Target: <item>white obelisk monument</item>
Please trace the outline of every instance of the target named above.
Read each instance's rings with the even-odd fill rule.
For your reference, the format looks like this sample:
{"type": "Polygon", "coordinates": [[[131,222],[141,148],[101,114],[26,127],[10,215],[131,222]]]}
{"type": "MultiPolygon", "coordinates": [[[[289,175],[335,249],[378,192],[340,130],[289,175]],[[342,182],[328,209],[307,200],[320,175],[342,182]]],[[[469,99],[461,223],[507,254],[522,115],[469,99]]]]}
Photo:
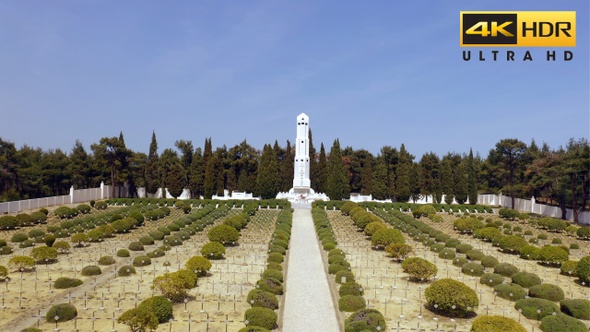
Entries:
{"type": "Polygon", "coordinates": [[[304,204],[309,207],[312,201],[317,200],[330,200],[324,193],[317,193],[311,188],[310,173],[310,169],[309,132],[309,118],[305,113],[301,113],[297,118],[297,131],[295,147],[294,170],[293,187],[287,192],[281,192],[277,194],[276,199],[287,199],[293,203],[304,204]]]}
{"type": "Polygon", "coordinates": [[[309,117],[304,113],[297,116],[297,132],[295,148],[294,173],[293,184],[294,192],[298,194],[310,194],[310,167],[309,144],[309,117]]]}

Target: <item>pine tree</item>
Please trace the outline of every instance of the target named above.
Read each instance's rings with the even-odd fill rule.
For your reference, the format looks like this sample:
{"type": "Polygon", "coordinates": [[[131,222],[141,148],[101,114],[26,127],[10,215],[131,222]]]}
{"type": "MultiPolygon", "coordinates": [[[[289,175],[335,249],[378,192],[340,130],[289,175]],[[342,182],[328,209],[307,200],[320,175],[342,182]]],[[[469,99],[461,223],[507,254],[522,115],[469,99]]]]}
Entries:
{"type": "Polygon", "coordinates": [[[328,164],[326,156],[325,148],[322,141],[321,145],[319,157],[318,168],[318,183],[316,187],[315,187],[318,193],[319,192],[324,193],[326,189],[326,186],[328,174],[328,164]]]}
{"type": "Polygon", "coordinates": [[[330,198],[332,200],[340,200],[344,198],[347,191],[348,179],[345,170],[341,152],[339,140],[337,138],[334,142],[330,152],[328,163],[328,173],[326,185],[326,193],[330,198]]]}
{"type": "Polygon", "coordinates": [[[396,190],[395,197],[397,201],[406,202],[411,198],[410,176],[412,165],[412,156],[407,152],[403,143],[402,144],[399,153],[399,161],[396,168],[396,175],[395,186],[396,190]]]}
{"type": "Polygon", "coordinates": [[[158,170],[159,159],[157,149],[158,151],[158,143],[157,143],[155,131],[153,132],[150,145],[149,150],[148,158],[146,167],[145,178],[146,192],[152,194],[156,192],[160,184],[158,170]]]}
{"type": "Polygon", "coordinates": [[[478,194],[478,190],[477,171],[473,154],[471,147],[467,161],[467,174],[468,196],[469,204],[477,204],[478,194]]]}

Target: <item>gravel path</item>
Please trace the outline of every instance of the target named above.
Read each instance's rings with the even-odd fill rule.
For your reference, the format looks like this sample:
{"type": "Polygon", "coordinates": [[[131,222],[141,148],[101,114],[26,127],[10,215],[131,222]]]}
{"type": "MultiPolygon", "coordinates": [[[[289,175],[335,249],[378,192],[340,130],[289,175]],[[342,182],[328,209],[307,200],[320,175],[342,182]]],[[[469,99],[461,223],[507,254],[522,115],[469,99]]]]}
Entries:
{"type": "Polygon", "coordinates": [[[283,332],[311,331],[334,332],[339,331],[335,308],[332,299],[327,278],[321,257],[320,247],[317,242],[310,209],[294,209],[292,234],[290,243],[286,284],[285,303],[283,317],[283,332]]]}

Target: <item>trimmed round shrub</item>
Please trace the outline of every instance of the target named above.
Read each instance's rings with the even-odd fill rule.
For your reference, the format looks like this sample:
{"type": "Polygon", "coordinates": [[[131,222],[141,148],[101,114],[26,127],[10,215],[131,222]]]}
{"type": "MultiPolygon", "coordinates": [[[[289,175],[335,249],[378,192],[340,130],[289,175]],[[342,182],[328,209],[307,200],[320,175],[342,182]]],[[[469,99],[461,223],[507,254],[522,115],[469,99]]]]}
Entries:
{"type": "Polygon", "coordinates": [[[232,245],[238,242],[240,235],[239,231],[233,227],[226,225],[219,225],[210,229],[208,233],[208,237],[211,242],[218,242],[224,245],[232,245]]]}
{"type": "Polygon", "coordinates": [[[564,262],[568,260],[569,256],[568,252],[564,249],[560,247],[550,246],[544,246],[539,250],[538,255],[538,259],[543,262],[547,264],[559,266],[564,262]]]}
{"type": "Polygon", "coordinates": [[[339,310],[345,312],[353,312],[358,310],[363,309],[366,307],[366,303],[364,298],[362,296],[356,295],[345,295],[340,297],[338,302],[339,310]]]}
{"type": "Polygon", "coordinates": [[[264,271],[262,277],[265,278],[273,278],[278,280],[281,282],[283,282],[283,275],[282,271],[272,269],[268,269],[264,271]]]}
{"type": "Polygon", "coordinates": [[[453,261],[453,265],[460,267],[469,262],[469,260],[467,258],[463,257],[456,257],[453,261]]]}
{"type": "Polygon", "coordinates": [[[151,264],[151,260],[148,256],[144,255],[140,255],[142,256],[138,256],[133,259],[133,266],[138,267],[147,266],[151,264]]]}
{"type": "Polygon", "coordinates": [[[59,289],[65,289],[79,286],[83,283],[80,279],[65,277],[61,277],[57,279],[56,279],[54,283],[54,288],[59,289]]]}
{"type": "Polygon", "coordinates": [[[493,256],[483,256],[480,261],[481,265],[485,267],[486,268],[492,268],[499,264],[499,262],[497,258],[493,256]]]}
{"type": "Polygon", "coordinates": [[[483,227],[485,228],[478,229],[474,231],[474,237],[485,241],[486,242],[495,242],[500,241],[498,240],[502,238],[502,231],[494,227],[483,227]]]}
{"type": "Polygon", "coordinates": [[[440,243],[435,243],[430,246],[430,250],[437,253],[441,251],[445,248],[444,244],[440,243]]]}
{"type": "Polygon", "coordinates": [[[445,248],[440,251],[438,255],[439,258],[448,259],[452,259],[456,257],[456,253],[455,250],[449,248],[445,248]]]}
{"type": "Polygon", "coordinates": [[[525,298],[527,295],[527,291],[521,286],[517,284],[512,283],[510,284],[499,284],[494,287],[494,292],[500,297],[508,300],[515,301],[525,298]]]}
{"type": "Polygon", "coordinates": [[[472,276],[480,276],[484,274],[485,268],[481,264],[475,263],[467,263],[463,265],[462,264],[461,270],[463,273],[472,276]]]}
{"type": "Polygon", "coordinates": [[[198,275],[201,276],[205,276],[212,266],[210,260],[205,257],[201,256],[192,256],[185,264],[186,269],[193,271],[198,275]]]}
{"type": "Polygon", "coordinates": [[[585,256],[577,263],[575,272],[576,276],[580,279],[581,282],[585,282],[586,284],[590,284],[590,256],[585,256]]]}
{"type": "Polygon", "coordinates": [[[480,278],[480,283],[491,287],[494,287],[502,283],[504,279],[505,278],[501,275],[493,273],[484,273],[480,278]]]}
{"type": "Polygon", "coordinates": [[[528,245],[528,242],[522,237],[514,235],[507,235],[509,236],[505,236],[498,241],[499,247],[504,251],[510,253],[520,253],[520,251],[524,246],[528,245]]]}
{"type": "Polygon", "coordinates": [[[338,261],[334,263],[329,265],[328,270],[329,274],[335,274],[339,271],[344,270],[349,270],[350,268],[350,263],[347,262],[347,261],[341,260],[343,261],[338,261]]]}
{"type": "Polygon", "coordinates": [[[139,244],[140,243],[143,245],[151,245],[155,243],[155,241],[151,236],[147,235],[146,236],[142,236],[139,240],[139,244]]]}
{"type": "Polygon", "coordinates": [[[16,243],[23,242],[29,239],[28,235],[24,233],[15,233],[11,238],[11,242],[16,243]]]}
{"type": "Polygon", "coordinates": [[[165,251],[159,248],[156,249],[147,253],[146,255],[151,258],[156,258],[165,256],[165,251]]]}
{"type": "Polygon", "coordinates": [[[479,261],[484,255],[485,254],[481,251],[476,249],[473,249],[466,252],[466,257],[471,260],[475,260],[479,261]]]}
{"type": "Polygon", "coordinates": [[[542,331],[547,332],[560,332],[564,331],[573,332],[588,332],[588,329],[584,323],[572,317],[562,314],[558,314],[554,315],[548,315],[542,319],[540,327],[542,331]]]}
{"type": "Polygon", "coordinates": [[[138,306],[138,308],[147,310],[155,314],[157,318],[159,323],[164,323],[168,321],[173,318],[173,305],[170,300],[163,296],[153,296],[142,301],[138,306]]]}
{"type": "Polygon", "coordinates": [[[401,265],[404,272],[409,274],[410,280],[421,280],[421,281],[430,279],[436,275],[438,271],[437,266],[429,261],[419,257],[409,257],[404,260],[401,265]]]}
{"type": "Polygon", "coordinates": [[[461,241],[458,239],[453,238],[451,239],[450,239],[445,242],[445,246],[449,248],[456,248],[457,245],[461,244],[461,241]]]}
{"type": "Polygon", "coordinates": [[[578,243],[570,243],[569,249],[570,248],[571,250],[575,250],[580,249],[580,247],[578,243]]]}
{"type": "Polygon", "coordinates": [[[271,253],[268,255],[267,262],[283,263],[284,257],[282,254],[278,253],[271,253]]]}
{"type": "Polygon", "coordinates": [[[552,315],[553,312],[558,313],[559,309],[557,305],[553,302],[548,300],[537,298],[530,298],[526,299],[521,299],[515,302],[515,309],[522,310],[522,315],[529,319],[541,320],[544,316],[552,315]]]}
{"type": "Polygon", "coordinates": [[[144,249],[143,243],[134,241],[135,242],[131,242],[128,247],[130,251],[143,251],[144,249]]]}
{"type": "Polygon", "coordinates": [[[536,246],[532,245],[527,245],[523,247],[522,246],[520,253],[520,258],[522,258],[528,260],[537,260],[539,256],[539,254],[540,248],[536,246]]]}
{"type": "Polygon", "coordinates": [[[381,228],[376,231],[371,237],[372,246],[378,249],[383,249],[392,243],[398,243],[405,244],[405,239],[403,235],[399,230],[390,228],[381,228]]]}
{"type": "Polygon", "coordinates": [[[82,269],[81,274],[81,275],[86,276],[91,276],[100,275],[102,272],[99,266],[91,265],[93,266],[87,266],[82,269]]]}
{"type": "Polygon", "coordinates": [[[519,269],[515,266],[511,264],[507,263],[501,263],[495,266],[494,267],[494,273],[495,273],[508,277],[510,277],[515,274],[519,272],[519,269]]]}
{"type": "Polygon", "coordinates": [[[273,269],[281,271],[283,271],[283,268],[281,264],[280,263],[270,262],[271,263],[267,263],[266,269],[273,269]]]}
{"type": "Polygon", "coordinates": [[[361,285],[356,282],[347,282],[342,284],[341,285],[339,289],[339,296],[352,295],[361,296],[365,293],[361,285]]]}
{"type": "Polygon", "coordinates": [[[390,257],[398,261],[405,259],[409,254],[413,252],[413,247],[407,244],[396,243],[392,243],[385,248],[385,250],[388,254],[388,257],[390,257]]]}
{"type": "Polygon", "coordinates": [[[560,308],[562,312],[577,319],[590,320],[590,300],[580,299],[565,299],[560,302],[560,308]]]}
{"type": "Polygon", "coordinates": [[[338,284],[342,284],[343,283],[343,278],[345,278],[345,280],[344,282],[354,282],[355,280],[354,274],[350,271],[346,270],[340,270],[342,271],[338,271],[335,275],[335,280],[338,284]]]}
{"type": "Polygon", "coordinates": [[[267,291],[277,295],[279,295],[283,294],[283,287],[282,283],[278,280],[270,278],[263,278],[259,280],[258,280],[256,284],[256,286],[258,289],[267,291]]]}
{"type": "Polygon", "coordinates": [[[126,249],[119,249],[116,254],[117,257],[130,257],[130,252],[126,249]]]}
{"type": "Polygon", "coordinates": [[[245,327],[237,331],[240,332],[271,332],[271,330],[264,328],[256,326],[248,326],[250,327],[245,327]]]}
{"type": "Polygon", "coordinates": [[[103,256],[98,260],[98,264],[101,265],[111,265],[115,263],[116,262],[114,258],[111,256],[103,256]]]}
{"type": "Polygon", "coordinates": [[[213,259],[214,260],[223,258],[225,254],[225,248],[222,243],[216,242],[210,242],[206,244],[201,248],[201,254],[205,257],[209,259],[213,259]]]}
{"type": "Polygon", "coordinates": [[[560,268],[560,272],[562,275],[571,276],[575,276],[575,270],[577,266],[578,261],[569,260],[567,261],[562,263],[561,267],[560,268]]]}
{"type": "Polygon", "coordinates": [[[536,285],[541,284],[542,281],[540,277],[533,273],[527,272],[519,272],[513,275],[512,276],[512,282],[520,285],[525,288],[529,288],[536,285]]]}
{"type": "Polygon", "coordinates": [[[71,320],[77,317],[77,310],[75,306],[68,303],[63,303],[52,306],[48,311],[45,316],[47,321],[52,323],[59,322],[63,322],[71,320]],[[56,319],[57,316],[57,321],[56,319]]]}
{"type": "Polygon", "coordinates": [[[466,244],[461,243],[463,244],[459,244],[454,248],[456,248],[456,252],[459,253],[465,254],[469,251],[473,249],[472,245],[466,244]]]}
{"type": "Polygon", "coordinates": [[[386,324],[384,316],[378,310],[374,309],[362,309],[351,314],[345,321],[345,332],[349,332],[372,331],[370,332],[385,331],[386,329],[386,324]]]}
{"type": "Polygon", "coordinates": [[[377,230],[382,228],[386,228],[386,226],[383,222],[379,221],[373,221],[375,222],[371,222],[365,226],[364,231],[364,233],[368,236],[372,236],[377,230]]]}
{"type": "Polygon", "coordinates": [[[562,301],[565,297],[564,291],[558,286],[551,284],[541,284],[530,287],[529,292],[529,297],[540,298],[556,302],[562,301]]]}
{"type": "Polygon", "coordinates": [[[590,239],[590,227],[588,226],[584,226],[577,229],[576,234],[580,239],[590,239]]]}
{"type": "Polygon", "coordinates": [[[244,314],[244,320],[248,320],[248,326],[256,326],[264,328],[271,330],[276,328],[277,324],[277,313],[271,309],[260,307],[254,307],[247,310],[244,314]]]}
{"type": "Polygon", "coordinates": [[[527,332],[525,328],[516,321],[510,318],[501,316],[488,316],[484,315],[476,318],[473,322],[471,327],[470,332],[505,332],[509,331],[514,332],[527,332]]]}
{"type": "Polygon", "coordinates": [[[448,278],[444,278],[433,282],[430,286],[425,289],[425,296],[430,310],[446,315],[451,315],[461,317],[468,316],[479,303],[476,292],[465,284],[459,281],[448,278]]]}
{"type": "Polygon", "coordinates": [[[253,289],[248,293],[247,298],[247,302],[253,307],[261,307],[271,309],[278,309],[279,305],[279,302],[275,294],[264,290],[257,289],[253,289]]]}
{"type": "Polygon", "coordinates": [[[154,241],[159,241],[163,240],[166,234],[163,233],[163,232],[156,230],[157,231],[153,231],[148,234],[154,241]]]}
{"type": "Polygon", "coordinates": [[[118,276],[129,276],[132,274],[136,274],[136,270],[135,267],[126,265],[119,268],[118,272],[118,276]]]}

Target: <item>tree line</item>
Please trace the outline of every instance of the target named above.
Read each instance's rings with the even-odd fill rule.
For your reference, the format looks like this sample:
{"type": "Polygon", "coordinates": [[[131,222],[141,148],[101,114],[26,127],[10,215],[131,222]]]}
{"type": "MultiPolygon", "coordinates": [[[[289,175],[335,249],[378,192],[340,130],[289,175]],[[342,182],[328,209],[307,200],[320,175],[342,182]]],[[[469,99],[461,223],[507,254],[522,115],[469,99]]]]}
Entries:
{"type": "MultiPolygon", "coordinates": [[[[407,151],[404,143],[399,147],[383,146],[376,156],[364,149],[342,148],[337,138],[328,151],[322,142],[317,150],[310,131],[310,176],[312,187],[316,192],[324,192],[332,199],[348,198],[351,193],[372,194],[375,199],[391,199],[395,201],[415,201],[426,195],[432,196],[435,203],[476,203],[478,193],[501,193],[513,197],[529,198],[534,195],[538,201],[559,206],[565,216],[566,208],[573,208],[575,217],[588,206],[590,176],[590,147],[587,139],[572,139],[564,146],[554,149],[545,144],[539,147],[534,140],[529,145],[517,139],[502,139],[489,151],[486,159],[472,151],[462,154],[449,152],[441,157],[431,151],[418,158],[407,151]]],[[[148,193],[155,193],[158,188],[168,188],[171,195],[178,197],[187,187],[193,197],[211,198],[213,194],[222,195],[224,190],[250,192],[263,198],[274,198],[278,192],[286,192],[292,187],[295,150],[289,140],[283,147],[276,141],[272,144],[265,144],[261,150],[252,147],[246,140],[230,148],[223,146],[213,149],[211,138],[206,138],[203,147],[195,147],[189,139],[175,141],[175,149],[167,148],[160,152],[155,131],[152,135],[148,153],[134,151],[126,147],[123,132],[118,136],[102,138],[87,151],[80,141],[76,141],[71,151],[67,153],[59,149],[45,151],[25,145],[18,150],[13,143],[0,138],[0,201],[7,201],[67,194],[71,185],[78,189],[97,187],[101,181],[117,186],[128,185],[132,196],[138,187],[145,187],[148,193]]]]}

